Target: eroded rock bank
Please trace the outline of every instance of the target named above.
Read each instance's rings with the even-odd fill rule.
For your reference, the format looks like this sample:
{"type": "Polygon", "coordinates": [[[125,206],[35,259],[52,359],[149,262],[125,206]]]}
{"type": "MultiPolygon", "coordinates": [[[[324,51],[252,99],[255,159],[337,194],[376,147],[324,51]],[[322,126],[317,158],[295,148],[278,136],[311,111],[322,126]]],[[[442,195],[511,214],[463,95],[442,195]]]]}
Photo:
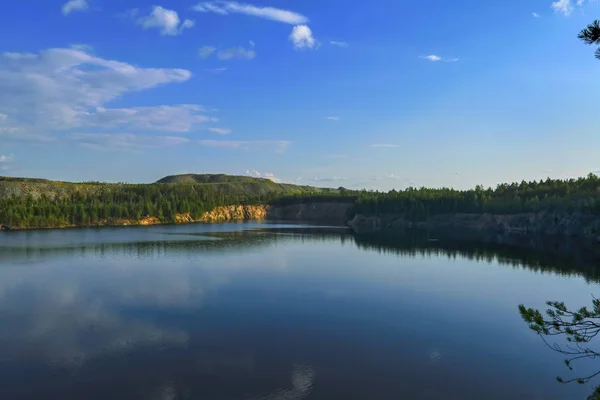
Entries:
{"type": "Polygon", "coordinates": [[[576,238],[600,243],[600,217],[581,213],[568,213],[544,212],[542,213],[527,213],[508,215],[480,214],[444,214],[433,216],[426,221],[413,222],[406,219],[402,215],[384,214],[376,216],[368,216],[357,214],[348,224],[356,234],[391,233],[413,228],[428,230],[486,237],[500,237],[504,236],[527,237],[547,236],[576,238]]]}

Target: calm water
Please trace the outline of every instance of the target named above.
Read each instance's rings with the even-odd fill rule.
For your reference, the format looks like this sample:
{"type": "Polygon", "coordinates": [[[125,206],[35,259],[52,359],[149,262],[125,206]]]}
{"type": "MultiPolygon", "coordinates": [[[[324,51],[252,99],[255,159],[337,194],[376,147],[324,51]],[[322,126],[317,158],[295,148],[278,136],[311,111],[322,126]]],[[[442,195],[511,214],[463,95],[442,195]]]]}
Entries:
{"type": "Polygon", "coordinates": [[[546,300],[562,300],[577,307],[591,303],[591,295],[600,292],[593,267],[577,266],[573,258],[505,248],[487,248],[407,237],[384,241],[374,238],[356,239],[340,230],[269,224],[219,224],[107,229],[13,232],[0,235],[0,399],[156,399],[251,400],[348,399],[585,399],[591,392],[591,385],[561,385],[554,380],[557,375],[569,376],[559,355],[550,351],[521,321],[516,305],[542,306],[546,300]]]}

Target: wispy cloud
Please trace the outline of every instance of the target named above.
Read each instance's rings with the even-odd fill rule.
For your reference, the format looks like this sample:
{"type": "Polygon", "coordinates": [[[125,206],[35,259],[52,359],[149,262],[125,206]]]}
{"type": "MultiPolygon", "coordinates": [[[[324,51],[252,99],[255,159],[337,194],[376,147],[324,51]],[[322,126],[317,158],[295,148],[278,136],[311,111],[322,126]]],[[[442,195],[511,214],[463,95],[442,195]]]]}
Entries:
{"type": "Polygon", "coordinates": [[[313,49],[318,47],[318,43],[314,37],[311,29],[306,25],[298,25],[293,28],[292,32],[289,37],[289,39],[293,44],[295,49],[299,50],[304,49],[313,49]]]}
{"type": "Polygon", "coordinates": [[[213,13],[221,15],[238,14],[243,14],[289,24],[304,24],[308,22],[308,18],[303,15],[292,11],[270,7],[262,7],[249,4],[232,1],[213,1],[211,2],[201,2],[192,8],[196,11],[208,13],[213,13]]]}
{"type": "Polygon", "coordinates": [[[243,150],[253,150],[259,151],[261,150],[268,151],[283,152],[292,143],[288,141],[228,141],[206,140],[201,140],[197,143],[204,147],[243,150]]]}
{"type": "Polygon", "coordinates": [[[160,6],[153,6],[151,13],[147,16],[141,17],[137,19],[137,23],[145,29],[153,29],[151,28],[159,29],[161,35],[166,36],[175,36],[181,34],[186,29],[191,28],[195,25],[195,21],[188,19],[181,22],[178,14],[176,11],[167,9],[160,6]]]}
{"type": "Polygon", "coordinates": [[[210,127],[212,128],[208,128],[208,130],[214,133],[222,135],[226,135],[231,133],[232,131],[229,129],[222,128],[218,128],[210,127]]]}
{"type": "Polygon", "coordinates": [[[175,132],[185,133],[194,129],[196,125],[208,122],[216,122],[217,118],[207,116],[205,108],[199,105],[187,104],[181,105],[137,107],[115,109],[109,109],[102,107],[96,108],[95,112],[82,115],[79,122],[79,127],[96,127],[104,129],[110,128],[117,129],[152,131],[175,132]]]}
{"type": "Polygon", "coordinates": [[[70,14],[73,12],[82,11],[86,11],[90,8],[88,3],[87,0],[70,0],[62,6],[62,12],[65,16],[70,14]]]}
{"type": "Polygon", "coordinates": [[[94,150],[136,152],[144,149],[153,148],[159,148],[183,144],[189,142],[187,138],[172,136],[154,136],[140,135],[128,133],[115,134],[103,133],[78,133],[67,135],[67,138],[75,142],[82,147],[94,150]]]}
{"type": "Polygon", "coordinates": [[[0,154],[0,171],[7,171],[11,169],[12,169],[12,167],[13,157],[6,155],[0,154]]]}
{"type": "Polygon", "coordinates": [[[395,144],[373,144],[368,147],[375,148],[392,148],[399,147],[395,144]]]}
{"type": "Polygon", "coordinates": [[[441,61],[446,62],[456,62],[460,60],[457,58],[444,58],[440,56],[431,54],[433,55],[423,56],[418,57],[432,62],[437,62],[441,61]]]}
{"type": "Polygon", "coordinates": [[[574,8],[571,0],[557,0],[551,4],[551,6],[555,13],[560,13],[566,16],[570,15],[572,12],[574,8]]]}
{"type": "Polygon", "coordinates": [[[204,46],[199,49],[199,56],[203,58],[207,58],[214,54],[216,52],[217,48],[212,46],[204,46]]]}
{"type": "Polygon", "coordinates": [[[80,44],[76,43],[70,45],[71,48],[77,50],[88,53],[92,53],[94,49],[93,46],[86,44],[80,44]]]}
{"type": "Polygon", "coordinates": [[[563,14],[565,16],[571,15],[575,8],[584,6],[585,0],[576,0],[574,4],[572,0],[557,0],[552,3],[551,6],[555,13],[563,14]]]}
{"type": "Polygon", "coordinates": [[[256,52],[250,49],[246,49],[242,47],[236,47],[232,48],[217,51],[217,58],[220,60],[230,60],[234,59],[245,60],[253,60],[256,56],[256,52]]]}
{"type": "Polygon", "coordinates": [[[532,15],[534,18],[541,18],[540,14],[539,14],[535,12],[533,12],[532,15]]]}
{"type": "Polygon", "coordinates": [[[348,44],[346,42],[338,41],[330,41],[329,43],[332,45],[340,47],[348,47],[348,44]]]}
{"type": "Polygon", "coordinates": [[[185,132],[202,122],[215,121],[198,105],[180,105],[122,108],[105,108],[106,104],[128,93],[144,91],[161,85],[187,81],[192,76],[188,70],[178,69],[145,68],[113,60],[104,59],[73,48],[44,50],[38,54],[22,53],[0,53],[0,112],[3,116],[0,125],[0,135],[16,140],[52,140],[52,135],[58,132],[89,127],[104,130],[111,129],[128,130],[133,129],[158,130],[172,132],[185,132]]]}
{"type": "Polygon", "coordinates": [[[240,46],[226,49],[219,50],[215,47],[211,46],[204,46],[200,48],[199,53],[200,58],[208,58],[215,54],[218,59],[223,61],[235,59],[246,60],[251,60],[255,58],[257,54],[255,50],[253,50],[254,46],[252,44],[250,50],[240,46]]]}
{"type": "Polygon", "coordinates": [[[439,56],[435,55],[430,55],[426,56],[421,56],[420,58],[426,59],[430,61],[435,62],[442,60],[443,59],[439,56]]]}
{"type": "Polygon", "coordinates": [[[221,73],[227,70],[229,68],[225,67],[220,67],[222,68],[208,68],[203,70],[210,73],[221,73]]]}
{"type": "Polygon", "coordinates": [[[340,117],[338,116],[330,116],[325,118],[328,120],[337,121],[341,120],[340,119],[340,117]]]}

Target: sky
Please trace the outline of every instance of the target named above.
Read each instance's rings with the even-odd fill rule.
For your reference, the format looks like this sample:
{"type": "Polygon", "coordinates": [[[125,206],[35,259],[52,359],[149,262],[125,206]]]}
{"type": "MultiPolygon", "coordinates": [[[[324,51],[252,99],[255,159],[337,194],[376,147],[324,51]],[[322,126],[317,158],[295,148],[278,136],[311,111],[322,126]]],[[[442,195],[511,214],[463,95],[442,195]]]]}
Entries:
{"type": "Polygon", "coordinates": [[[306,185],[387,190],[413,186],[469,188],[523,180],[576,177],[600,172],[600,62],[594,58],[594,48],[577,39],[578,32],[600,16],[600,0],[452,0],[329,0],[171,1],[122,0],[20,0],[6,3],[0,16],[0,156],[0,175],[48,178],[58,180],[150,183],[166,175],[189,173],[221,173],[265,177],[276,181],[306,185]]]}

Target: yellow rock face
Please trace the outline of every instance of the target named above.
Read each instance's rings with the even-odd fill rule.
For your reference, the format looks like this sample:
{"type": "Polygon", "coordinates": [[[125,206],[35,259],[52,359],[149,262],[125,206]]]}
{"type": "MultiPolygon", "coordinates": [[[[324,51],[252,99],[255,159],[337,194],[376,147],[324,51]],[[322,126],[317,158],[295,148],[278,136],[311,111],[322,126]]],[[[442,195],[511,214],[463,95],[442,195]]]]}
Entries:
{"type": "Polygon", "coordinates": [[[262,220],[266,218],[267,212],[267,208],[261,205],[251,206],[245,206],[240,205],[236,206],[226,206],[218,207],[208,212],[204,213],[198,221],[199,222],[214,222],[240,220],[262,220]]]}

